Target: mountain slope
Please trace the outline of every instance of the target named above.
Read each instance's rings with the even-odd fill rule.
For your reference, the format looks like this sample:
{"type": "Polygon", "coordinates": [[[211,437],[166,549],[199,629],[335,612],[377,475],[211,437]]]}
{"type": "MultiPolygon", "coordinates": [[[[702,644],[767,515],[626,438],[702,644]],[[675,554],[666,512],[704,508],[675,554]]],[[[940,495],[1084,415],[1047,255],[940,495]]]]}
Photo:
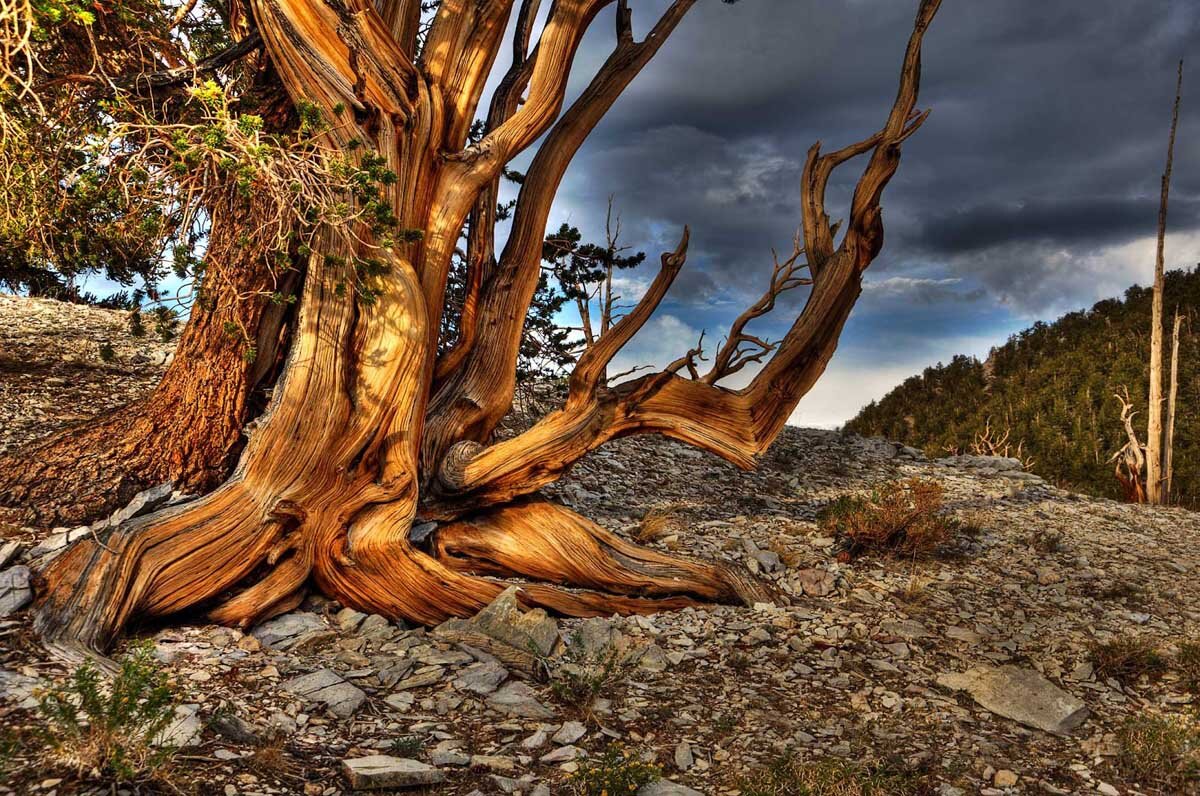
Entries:
{"type": "MultiPolygon", "coordinates": [[[[1122,495],[1108,458],[1126,442],[1115,392],[1127,387],[1137,413],[1134,422],[1143,443],[1145,430],[1151,290],[1134,286],[1120,299],[1103,300],[1089,310],[1070,313],[1050,324],[1039,322],[992,351],[985,363],[962,355],[907,380],[882,399],[867,406],[846,427],[854,433],[891,438],[939,455],[948,449],[969,451],[977,436],[990,428],[995,437],[1008,433],[1013,455],[1021,444],[1021,456],[1034,459],[1031,470],[1056,483],[1093,494],[1115,497],[1122,495]]],[[[1183,317],[1180,351],[1180,375],[1174,452],[1175,474],[1173,494],[1182,505],[1200,506],[1200,270],[1170,272],[1166,278],[1167,348],[1175,307],[1183,317]]]]}

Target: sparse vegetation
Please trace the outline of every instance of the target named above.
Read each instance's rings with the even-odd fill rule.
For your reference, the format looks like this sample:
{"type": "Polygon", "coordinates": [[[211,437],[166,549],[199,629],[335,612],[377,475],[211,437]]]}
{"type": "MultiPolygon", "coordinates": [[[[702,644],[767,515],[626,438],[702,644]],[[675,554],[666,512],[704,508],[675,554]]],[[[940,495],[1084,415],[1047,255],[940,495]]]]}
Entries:
{"type": "Polygon", "coordinates": [[[395,756],[406,758],[415,758],[419,757],[423,750],[425,745],[423,741],[419,736],[413,735],[408,735],[404,736],[399,736],[392,740],[389,749],[389,753],[395,756]]]}
{"type": "Polygon", "coordinates": [[[1175,667],[1180,674],[1182,683],[1187,690],[1193,693],[1200,693],[1200,640],[1190,639],[1179,643],[1175,663],[1175,667]]]}
{"type": "Polygon", "coordinates": [[[1065,549],[1064,536],[1060,531],[1045,529],[1038,529],[1029,537],[1028,542],[1032,548],[1044,554],[1052,554],[1061,552],[1065,549]]]}
{"type": "Polygon", "coordinates": [[[1153,678],[1158,677],[1165,673],[1168,667],[1166,658],[1160,653],[1152,640],[1144,637],[1124,636],[1093,645],[1091,650],[1095,673],[1099,678],[1112,678],[1125,685],[1133,684],[1143,675],[1153,678]]]}
{"type": "Polygon", "coordinates": [[[152,648],[148,644],[135,647],[123,660],[117,675],[107,683],[94,665],[84,662],[66,682],[41,694],[38,709],[46,724],[44,737],[52,764],[71,768],[78,774],[95,770],[125,782],[141,779],[161,779],[175,752],[173,748],[160,742],[162,734],[175,718],[175,701],[165,673],[153,658],[152,648]]]}
{"type": "Polygon", "coordinates": [[[590,763],[583,765],[570,779],[575,796],[622,796],[636,793],[640,788],[661,778],[661,771],[658,767],[635,758],[616,744],[609,746],[603,754],[590,763]]]}
{"type": "Polygon", "coordinates": [[[820,527],[841,541],[841,548],[851,559],[869,552],[910,557],[926,556],[941,550],[961,529],[961,524],[943,510],[944,488],[938,483],[930,480],[910,479],[885,483],[866,496],[856,495],[839,497],[824,508],[819,516],[820,527]]]}
{"type": "Polygon", "coordinates": [[[1115,763],[1122,775],[1137,781],[1143,786],[1157,786],[1168,792],[1179,792],[1200,782],[1200,729],[1193,720],[1179,716],[1158,716],[1142,715],[1127,720],[1116,732],[1119,750],[1115,763]]]}
{"type": "Polygon", "coordinates": [[[559,664],[552,672],[550,685],[552,694],[560,703],[580,711],[586,715],[590,714],[592,705],[599,696],[609,693],[623,677],[627,666],[620,650],[613,646],[607,646],[599,651],[588,653],[583,651],[584,647],[579,636],[574,634],[568,644],[559,664]]]}
{"type": "Polygon", "coordinates": [[[828,758],[804,763],[793,756],[783,756],[739,784],[742,796],[914,796],[935,792],[922,774],[884,763],[872,762],[867,763],[828,758]]]}
{"type": "MultiPolygon", "coordinates": [[[[1127,441],[1121,419],[1122,406],[1113,394],[1128,384],[1131,403],[1142,410],[1136,420],[1145,429],[1147,398],[1147,360],[1152,288],[1132,286],[1120,297],[1101,300],[1088,310],[1070,312],[1052,323],[1038,322],[992,350],[985,361],[958,355],[907,379],[879,401],[870,404],[845,426],[848,431],[866,436],[880,436],[920,448],[933,457],[972,449],[977,436],[991,424],[1007,430],[1010,442],[1025,442],[1019,456],[1036,459],[1031,469],[1052,483],[1093,494],[1121,499],[1124,493],[1108,458],[1127,441]]],[[[1180,338],[1179,381],[1182,397],[1200,374],[1200,359],[1194,355],[1200,336],[1194,308],[1200,306],[1200,269],[1165,273],[1165,308],[1181,307],[1184,318],[1180,338]]],[[[1200,404],[1180,399],[1176,420],[1172,501],[1195,507],[1200,501],[1200,404]]]]}

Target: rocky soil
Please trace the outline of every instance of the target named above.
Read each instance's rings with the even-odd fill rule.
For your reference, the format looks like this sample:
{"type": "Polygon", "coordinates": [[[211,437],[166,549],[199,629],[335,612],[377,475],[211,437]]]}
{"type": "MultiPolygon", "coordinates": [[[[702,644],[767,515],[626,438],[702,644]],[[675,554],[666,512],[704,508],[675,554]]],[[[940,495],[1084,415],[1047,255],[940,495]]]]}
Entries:
{"type": "Polygon", "coordinates": [[[169,359],[174,345],[157,338],[150,329],[140,338],[129,334],[128,314],[44,299],[33,299],[0,294],[0,455],[15,450],[24,443],[101,412],[120,407],[156,384],[169,359]]]}
{"type": "MultiPolygon", "coordinates": [[[[785,753],[802,760],[883,760],[918,777],[925,792],[943,794],[1176,793],[1196,783],[1165,786],[1140,777],[1119,754],[1117,731],[1133,716],[1195,715],[1190,685],[1177,669],[1120,681],[1096,673],[1093,646],[1126,636],[1150,639],[1169,659],[1182,642],[1200,637],[1198,515],[1181,510],[1135,507],[1066,493],[1002,460],[969,457],[932,461],[887,442],[790,427],[751,474],[667,440],[642,438],[619,441],[591,455],[550,492],[613,530],[678,553],[726,561],[775,585],[776,600],[751,607],[712,606],[659,615],[578,621],[522,612],[509,594],[474,619],[437,628],[412,628],[348,610],[318,597],[248,633],[196,623],[143,629],[180,693],[179,720],[170,732],[181,748],[169,784],[143,783],[121,789],[54,769],[32,754],[13,751],[0,793],[95,793],[334,794],[381,786],[443,794],[572,793],[571,774],[615,744],[660,766],[665,779],[643,793],[739,794],[752,773],[785,753]],[[946,509],[965,524],[960,537],[941,554],[920,561],[872,556],[841,564],[816,515],[833,499],[894,478],[934,479],[946,489],[946,509]]],[[[10,443],[49,429],[83,407],[109,407],[154,381],[156,360],[132,348],[113,364],[64,359],[68,350],[87,352],[88,330],[109,328],[68,307],[64,333],[28,341],[12,331],[14,313],[32,330],[55,314],[47,303],[0,298],[0,422],[10,443]]],[[[38,724],[34,693],[68,672],[42,654],[28,628],[20,566],[66,542],[67,528],[35,548],[32,530],[0,549],[0,616],[0,682],[0,727],[26,733],[38,724]]]]}

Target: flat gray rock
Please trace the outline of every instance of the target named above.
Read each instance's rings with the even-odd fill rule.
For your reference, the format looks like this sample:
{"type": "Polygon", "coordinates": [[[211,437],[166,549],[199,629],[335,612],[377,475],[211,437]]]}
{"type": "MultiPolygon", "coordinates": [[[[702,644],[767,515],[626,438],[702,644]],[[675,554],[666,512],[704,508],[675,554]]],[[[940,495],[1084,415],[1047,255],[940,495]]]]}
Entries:
{"type": "Polygon", "coordinates": [[[174,487],[173,482],[166,482],[138,493],[125,507],[115,512],[110,516],[109,525],[117,526],[133,518],[150,513],[164,505],[171,497],[174,487]]]}
{"type": "Polygon", "coordinates": [[[274,649],[286,650],[293,646],[307,634],[326,630],[327,626],[318,615],[308,612],[291,612],[274,618],[255,627],[250,633],[264,645],[274,649]]]}
{"type": "Polygon", "coordinates": [[[39,679],[6,669],[0,669],[0,699],[14,703],[19,707],[26,709],[36,708],[39,700],[34,695],[35,690],[44,685],[39,679]]]}
{"type": "Polygon", "coordinates": [[[577,721],[567,721],[554,735],[552,739],[554,743],[561,745],[568,745],[574,743],[583,737],[586,733],[586,729],[585,725],[577,721]]]}
{"type": "Polygon", "coordinates": [[[154,740],[154,745],[175,748],[187,748],[198,744],[202,733],[203,727],[198,715],[199,705],[195,704],[176,705],[174,719],[154,740]]]}
{"type": "Polygon", "coordinates": [[[342,760],[342,769],[353,790],[418,787],[440,783],[445,779],[444,773],[436,768],[415,760],[384,755],[373,755],[366,757],[342,760]]]}
{"type": "Polygon", "coordinates": [[[323,669],[295,678],[282,684],[281,688],[306,700],[325,704],[334,715],[343,718],[348,718],[354,714],[366,698],[365,692],[346,681],[337,673],[327,669],[323,669]]]}
{"type": "Polygon", "coordinates": [[[637,796],[704,796],[700,792],[678,783],[665,779],[661,779],[652,783],[645,785],[637,791],[637,796]]]}
{"type": "Polygon", "coordinates": [[[33,594],[32,587],[32,573],[28,567],[19,565],[0,572],[0,617],[8,616],[22,609],[32,601],[33,594]]]}
{"type": "Polygon", "coordinates": [[[484,695],[494,693],[497,689],[508,677],[509,673],[505,668],[497,663],[485,662],[471,665],[462,670],[454,683],[457,688],[484,695]]]}
{"type": "Polygon", "coordinates": [[[7,566],[12,560],[16,558],[17,554],[20,550],[21,544],[16,540],[0,543],[0,567],[7,566]]]}
{"type": "Polygon", "coordinates": [[[62,551],[71,543],[92,533],[91,528],[87,526],[80,526],[72,529],[57,529],[50,535],[43,539],[33,548],[28,552],[28,559],[35,560],[50,553],[56,553],[62,551]]]}
{"type": "Polygon", "coordinates": [[[967,691],[982,708],[1030,727],[1058,735],[1067,735],[1085,721],[1090,712],[1082,701],[1054,685],[1034,671],[1013,666],[994,667],[978,666],[961,673],[943,673],[937,677],[938,684],[951,689],[967,691]]]}
{"type": "Polygon", "coordinates": [[[537,700],[535,692],[528,685],[518,682],[510,682],[487,699],[489,706],[501,712],[511,715],[535,719],[552,719],[556,714],[537,700]]]}

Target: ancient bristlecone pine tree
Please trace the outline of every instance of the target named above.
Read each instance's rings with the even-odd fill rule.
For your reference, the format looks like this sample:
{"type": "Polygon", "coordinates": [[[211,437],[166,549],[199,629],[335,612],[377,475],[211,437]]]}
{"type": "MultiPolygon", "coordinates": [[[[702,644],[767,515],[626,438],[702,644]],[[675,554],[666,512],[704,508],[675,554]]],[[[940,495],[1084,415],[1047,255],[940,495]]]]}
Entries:
{"type": "Polygon", "coordinates": [[[640,42],[632,33],[629,0],[553,0],[536,46],[529,47],[539,0],[524,0],[517,10],[515,61],[489,106],[485,133],[474,144],[468,135],[515,3],[511,0],[444,0],[427,30],[421,30],[419,0],[252,0],[250,10],[271,65],[292,98],[344,122],[329,128],[335,143],[355,158],[379,158],[396,177],[386,196],[401,226],[424,233],[390,248],[373,246],[370,229],[320,228],[303,269],[303,287],[285,366],[232,476],[211,493],[78,542],[44,570],[35,625],[48,644],[66,654],[104,649],[129,621],[201,607],[213,621],[244,626],[295,606],[310,585],[350,607],[425,624],[474,612],[503,590],[495,575],[524,577],[520,600],[569,615],[651,611],[705,601],[755,600],[759,588],[719,565],[691,562],[635,546],[536,494],[589,452],[612,438],[655,432],[703,449],[746,469],[754,465],[825,368],[861,288],[862,274],[883,247],[880,197],[898,167],[902,144],[927,118],[917,108],[922,39],[941,1],[922,0],[901,69],[899,93],[882,129],[862,141],[824,155],[816,145],[808,153],[801,186],[802,228],[792,258],[777,262],[765,296],[736,321],[706,374],[697,370],[699,351],[686,352],[668,368],[609,387],[603,382],[606,366],[652,314],[685,262],[687,230],[639,303],[586,351],[571,374],[566,403],[517,436],[493,442],[495,428],[511,406],[522,323],[538,281],[546,224],[556,189],[585,138],[696,2],[675,0],[640,42]],[[617,26],[614,50],[572,106],[562,109],[574,54],[597,12],[615,3],[617,26]],[[469,218],[472,276],[458,345],[438,357],[438,331],[452,255],[469,218]],[[502,251],[492,254],[496,185],[506,164],[539,139],[502,251]],[[745,332],[747,323],[771,310],[780,292],[803,284],[812,292],[784,338],[771,344],[745,332]],[[866,155],[840,239],[824,208],[825,188],[835,168],[866,155]],[[366,255],[387,265],[366,277],[369,292],[341,289],[343,263],[366,255]],[[720,381],[752,362],[759,370],[743,389],[725,388],[720,381]]]}

